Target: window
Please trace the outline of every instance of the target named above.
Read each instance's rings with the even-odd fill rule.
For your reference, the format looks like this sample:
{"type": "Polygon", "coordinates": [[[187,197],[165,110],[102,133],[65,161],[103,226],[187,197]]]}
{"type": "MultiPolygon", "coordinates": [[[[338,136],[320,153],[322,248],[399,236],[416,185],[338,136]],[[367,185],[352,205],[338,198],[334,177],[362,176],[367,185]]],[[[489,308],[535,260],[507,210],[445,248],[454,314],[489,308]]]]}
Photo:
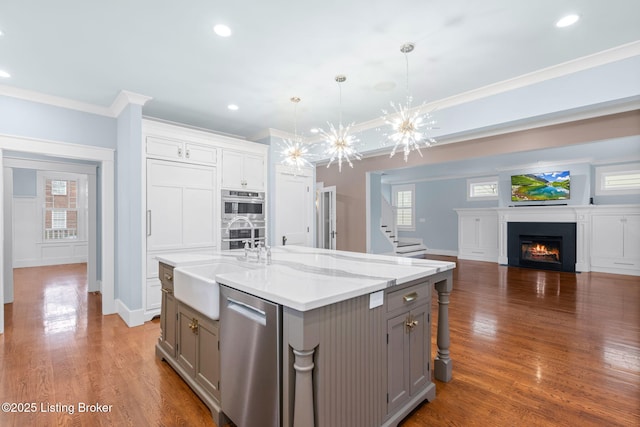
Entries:
{"type": "Polygon", "coordinates": [[[640,193],[640,163],[630,163],[630,164],[596,167],[596,195],[615,195],[636,194],[640,193]]]}
{"type": "Polygon", "coordinates": [[[478,200],[497,200],[499,195],[498,192],[498,177],[486,177],[482,178],[467,179],[467,201],[478,200]]]}
{"type": "Polygon", "coordinates": [[[415,230],[415,187],[413,184],[407,185],[392,186],[393,202],[396,213],[396,225],[399,230],[415,230]]]}
{"type": "Polygon", "coordinates": [[[67,239],[78,239],[78,182],[75,180],[64,180],[48,178],[44,180],[44,237],[44,241],[67,239]]]}

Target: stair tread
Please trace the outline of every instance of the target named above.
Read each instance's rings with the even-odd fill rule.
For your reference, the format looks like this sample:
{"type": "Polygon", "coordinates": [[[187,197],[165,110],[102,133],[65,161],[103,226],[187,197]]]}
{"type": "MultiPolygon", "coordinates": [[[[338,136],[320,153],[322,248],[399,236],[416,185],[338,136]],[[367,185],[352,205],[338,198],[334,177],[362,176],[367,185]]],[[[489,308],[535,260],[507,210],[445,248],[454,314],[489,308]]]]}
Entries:
{"type": "Polygon", "coordinates": [[[423,244],[422,243],[416,242],[400,242],[402,241],[398,242],[398,247],[419,246],[423,244]]]}

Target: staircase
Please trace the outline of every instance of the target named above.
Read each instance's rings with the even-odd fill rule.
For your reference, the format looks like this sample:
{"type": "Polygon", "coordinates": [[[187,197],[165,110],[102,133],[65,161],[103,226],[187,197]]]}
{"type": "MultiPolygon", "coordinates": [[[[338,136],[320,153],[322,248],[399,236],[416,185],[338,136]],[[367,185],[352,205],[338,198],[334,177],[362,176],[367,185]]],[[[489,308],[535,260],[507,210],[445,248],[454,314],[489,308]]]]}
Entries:
{"type": "Polygon", "coordinates": [[[427,252],[427,247],[423,244],[422,239],[405,238],[401,239],[396,236],[392,228],[385,225],[381,225],[381,230],[393,247],[393,254],[397,256],[410,257],[418,257],[422,258],[427,252]]]}
{"type": "Polygon", "coordinates": [[[396,224],[394,210],[385,197],[382,197],[382,215],[380,228],[382,232],[393,247],[393,255],[405,257],[417,257],[422,258],[427,252],[427,248],[423,243],[422,239],[414,238],[399,238],[397,235],[397,228],[392,224],[396,224]]]}

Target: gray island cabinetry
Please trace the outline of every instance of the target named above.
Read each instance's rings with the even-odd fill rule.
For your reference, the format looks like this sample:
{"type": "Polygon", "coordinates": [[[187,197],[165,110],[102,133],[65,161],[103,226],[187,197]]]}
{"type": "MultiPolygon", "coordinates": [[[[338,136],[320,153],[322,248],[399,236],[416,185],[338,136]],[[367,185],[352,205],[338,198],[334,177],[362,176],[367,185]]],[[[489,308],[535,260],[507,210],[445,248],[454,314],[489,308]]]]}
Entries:
{"type": "Polygon", "coordinates": [[[220,374],[219,349],[219,321],[211,319],[194,309],[176,299],[174,293],[174,265],[186,262],[198,264],[211,258],[198,256],[190,257],[186,254],[176,255],[177,262],[172,265],[159,261],[159,275],[162,286],[161,314],[160,321],[161,333],[156,346],[156,356],[170,364],[173,368],[202,400],[208,407],[217,426],[223,426],[226,420],[220,408],[219,378],[220,374]]]}
{"type": "Polygon", "coordinates": [[[284,427],[395,426],[422,402],[433,400],[437,392],[431,376],[443,381],[451,380],[447,308],[455,263],[287,246],[272,248],[272,261],[269,265],[241,257],[241,252],[226,251],[212,255],[211,263],[253,263],[254,267],[216,275],[215,280],[223,290],[220,302],[220,321],[210,321],[219,328],[220,347],[217,353],[218,334],[201,334],[197,340],[191,337],[190,321],[206,322],[196,311],[177,300],[176,341],[176,356],[172,358],[162,342],[170,336],[164,330],[156,348],[157,354],[171,364],[211,409],[215,423],[221,427],[228,418],[240,427],[244,421],[235,408],[235,401],[247,402],[248,393],[238,388],[238,383],[250,384],[251,391],[263,381],[263,375],[256,376],[251,361],[266,356],[257,347],[270,349],[277,361],[276,385],[280,399],[274,406],[277,417],[264,424],[284,427]],[[225,312],[244,313],[257,324],[268,325],[272,322],[258,304],[251,308],[256,298],[276,306],[276,344],[263,347],[251,343],[260,330],[258,325],[250,335],[238,329],[239,322],[226,321],[225,312]],[[438,293],[438,350],[436,360],[431,361],[431,298],[434,288],[438,293]],[[242,354],[247,366],[234,372],[223,371],[218,388],[207,388],[206,384],[216,385],[220,366],[242,354]],[[198,360],[205,360],[218,366],[209,366],[205,384],[198,380],[198,360]],[[248,355],[233,344],[231,337],[245,337],[247,351],[254,351],[255,355],[248,355]],[[226,296],[227,288],[236,293],[231,301],[226,296]],[[195,353],[182,354],[195,347],[195,353]]]}

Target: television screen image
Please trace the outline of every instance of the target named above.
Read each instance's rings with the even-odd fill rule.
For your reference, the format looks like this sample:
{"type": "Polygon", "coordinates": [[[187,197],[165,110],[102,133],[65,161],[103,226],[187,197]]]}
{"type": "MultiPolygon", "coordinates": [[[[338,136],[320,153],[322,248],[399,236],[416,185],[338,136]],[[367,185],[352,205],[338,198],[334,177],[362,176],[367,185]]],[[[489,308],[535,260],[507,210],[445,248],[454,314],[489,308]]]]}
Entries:
{"type": "Polygon", "coordinates": [[[570,198],[570,171],[555,171],[557,172],[536,173],[517,175],[511,175],[512,201],[516,202],[523,201],[565,200],[570,198]]]}

